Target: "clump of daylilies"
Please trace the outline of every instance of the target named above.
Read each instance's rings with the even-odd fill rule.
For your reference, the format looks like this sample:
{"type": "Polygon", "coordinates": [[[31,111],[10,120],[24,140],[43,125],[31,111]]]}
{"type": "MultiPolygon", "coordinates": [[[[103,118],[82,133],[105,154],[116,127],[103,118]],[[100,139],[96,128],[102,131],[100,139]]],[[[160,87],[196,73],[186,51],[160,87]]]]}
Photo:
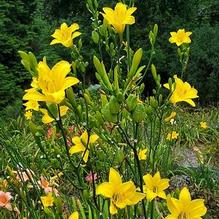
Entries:
{"type": "MultiPolygon", "coordinates": [[[[25,115],[29,128],[33,135],[42,157],[47,163],[46,170],[57,172],[56,168],[62,169],[62,181],[64,185],[62,189],[50,178],[29,169],[16,172],[20,187],[26,186],[26,193],[34,190],[36,203],[33,207],[33,211],[43,213],[49,218],[94,219],[114,218],[133,218],[199,219],[207,213],[203,198],[192,200],[188,187],[182,188],[179,194],[179,199],[174,198],[179,192],[169,190],[169,177],[173,172],[167,164],[171,156],[174,143],[180,139],[180,132],[174,128],[180,103],[188,104],[193,107],[197,106],[194,100],[198,97],[198,91],[183,79],[187,68],[192,33],[180,28],[177,32],[171,32],[170,43],[175,43],[178,48],[178,54],[182,67],[181,76],[174,75],[167,83],[161,85],[161,78],[152,62],[155,54],[154,50],[158,33],[158,26],[154,25],[153,29],[148,33],[151,46],[151,54],[148,63],[140,64],[144,51],[140,48],[135,51],[131,48],[130,25],[136,24],[134,14],[137,10],[132,0],[129,6],[121,2],[117,3],[114,8],[105,7],[99,12],[97,1],[87,0],[87,7],[92,16],[92,39],[98,50],[93,57],[93,64],[98,85],[91,87],[87,87],[83,80],[87,74],[92,74],[86,68],[88,64],[81,52],[83,35],[78,24],[74,23],[69,26],[64,22],[53,34],[50,45],[63,46],[71,51],[72,61],[61,60],[52,66],[45,57],[39,63],[32,52],[27,53],[19,51],[24,67],[33,76],[30,88],[25,91],[24,97],[25,115]],[[156,85],[151,96],[144,98],[144,79],[150,68],[156,85]],[[105,65],[106,59],[110,64],[105,65]]],[[[16,195],[16,191],[0,191],[0,207],[12,211],[11,202],[16,195]]],[[[202,121],[199,126],[206,130],[207,124],[202,121]]],[[[14,201],[24,198],[23,192],[14,201]]]]}

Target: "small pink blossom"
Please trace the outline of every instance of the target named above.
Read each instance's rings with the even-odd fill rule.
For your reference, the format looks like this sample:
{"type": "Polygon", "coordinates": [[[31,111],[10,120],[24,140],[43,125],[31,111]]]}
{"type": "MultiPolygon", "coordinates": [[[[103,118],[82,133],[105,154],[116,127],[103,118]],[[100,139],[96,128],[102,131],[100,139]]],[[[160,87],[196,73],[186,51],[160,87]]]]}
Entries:
{"type": "Polygon", "coordinates": [[[90,172],[85,178],[86,181],[90,183],[94,180],[94,181],[98,179],[98,177],[96,173],[90,172]]]}
{"type": "Polygon", "coordinates": [[[43,176],[41,176],[39,181],[38,182],[39,186],[44,189],[45,194],[52,193],[53,193],[57,196],[59,196],[58,190],[57,189],[52,187],[50,184],[50,182],[46,180],[43,176]]]}

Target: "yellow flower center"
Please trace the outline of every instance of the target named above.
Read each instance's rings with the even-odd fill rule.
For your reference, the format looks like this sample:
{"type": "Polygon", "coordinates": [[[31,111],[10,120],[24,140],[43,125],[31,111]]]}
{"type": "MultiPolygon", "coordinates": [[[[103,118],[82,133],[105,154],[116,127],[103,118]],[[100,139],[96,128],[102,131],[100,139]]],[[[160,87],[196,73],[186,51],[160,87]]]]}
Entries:
{"type": "Polygon", "coordinates": [[[153,192],[156,193],[158,192],[158,190],[157,186],[154,186],[153,188],[153,192]]]}
{"type": "Polygon", "coordinates": [[[119,202],[123,199],[123,196],[121,194],[117,193],[113,195],[112,200],[114,204],[115,202],[115,204],[119,202]]]}
{"type": "Polygon", "coordinates": [[[185,212],[181,212],[179,216],[178,215],[178,219],[188,219],[188,216],[185,212]]]}

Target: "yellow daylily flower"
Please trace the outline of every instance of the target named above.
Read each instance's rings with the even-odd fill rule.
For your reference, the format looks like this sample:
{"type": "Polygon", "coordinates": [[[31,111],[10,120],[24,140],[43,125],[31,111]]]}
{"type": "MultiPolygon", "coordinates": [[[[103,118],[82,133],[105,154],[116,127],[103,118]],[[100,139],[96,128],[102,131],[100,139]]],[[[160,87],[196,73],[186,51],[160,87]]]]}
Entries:
{"type": "Polygon", "coordinates": [[[121,34],[124,32],[125,26],[126,25],[131,25],[135,23],[135,19],[132,15],[135,11],[137,9],[136,7],[132,7],[127,9],[127,5],[124,4],[120,2],[121,3],[117,3],[114,10],[110,8],[106,7],[103,8],[104,13],[101,13],[108,23],[108,24],[113,26],[113,27],[117,33],[121,34]]]}
{"type": "MultiPolygon", "coordinates": [[[[40,109],[40,110],[43,114],[42,121],[45,125],[46,124],[50,123],[54,121],[54,118],[51,117],[48,112],[47,109],[40,109]]],[[[62,118],[64,115],[66,115],[66,114],[69,109],[67,106],[61,106],[60,109],[60,114],[62,118]]]]}
{"type": "Polygon", "coordinates": [[[200,127],[204,129],[208,128],[207,123],[202,121],[200,123],[200,127]]]}
{"type": "Polygon", "coordinates": [[[26,107],[25,110],[32,110],[39,111],[39,106],[38,102],[34,100],[29,100],[31,101],[27,101],[26,103],[22,104],[26,107]]]}
{"type": "Polygon", "coordinates": [[[71,70],[71,64],[66,61],[62,61],[58,62],[51,70],[48,66],[45,59],[44,60],[39,62],[38,67],[38,78],[33,78],[33,81],[31,85],[33,87],[27,90],[26,89],[26,93],[23,98],[25,100],[40,101],[44,101],[48,103],[53,103],[58,104],[64,100],[65,96],[65,89],[66,89],[80,82],[79,81],[78,79],[74,77],[67,77],[67,75],[71,70]]]}
{"type": "Polygon", "coordinates": [[[146,160],[147,158],[147,151],[149,150],[145,149],[143,149],[139,151],[138,155],[138,159],[141,160],[146,160]]]}
{"type": "Polygon", "coordinates": [[[79,213],[76,211],[72,213],[69,217],[69,219],[79,219],[79,213]]]}
{"type": "Polygon", "coordinates": [[[115,215],[118,211],[117,207],[118,208],[124,208],[128,205],[134,205],[136,204],[144,198],[145,198],[145,194],[138,192],[136,192],[136,187],[132,181],[124,182],[123,184],[121,177],[118,172],[114,169],[110,167],[109,178],[109,182],[104,182],[101,184],[97,186],[96,193],[98,195],[102,195],[107,198],[110,198],[110,213],[115,215]]]}
{"type": "Polygon", "coordinates": [[[72,138],[72,142],[74,143],[74,146],[71,147],[69,151],[71,155],[77,153],[81,153],[82,151],[82,156],[85,163],[88,161],[89,154],[89,150],[90,144],[92,144],[96,142],[98,140],[99,136],[95,134],[90,135],[89,139],[89,143],[88,140],[88,135],[87,131],[84,131],[82,135],[80,137],[76,136],[72,138]]]}
{"type": "Polygon", "coordinates": [[[170,132],[172,133],[168,133],[167,137],[165,138],[170,141],[175,139],[175,141],[178,137],[179,135],[180,134],[175,131],[170,132]]]}
{"type": "Polygon", "coordinates": [[[33,111],[30,110],[26,111],[24,115],[26,116],[24,117],[28,120],[31,120],[32,116],[32,112],[33,111]]]}
{"type": "Polygon", "coordinates": [[[192,32],[185,32],[185,29],[180,29],[176,32],[170,32],[171,37],[169,38],[169,42],[172,43],[176,43],[177,46],[179,46],[185,43],[187,44],[191,43],[190,34],[191,36],[192,32]]]}
{"type": "Polygon", "coordinates": [[[171,112],[171,114],[163,120],[166,122],[169,122],[176,117],[176,112],[175,111],[171,112]]]}
{"type": "Polygon", "coordinates": [[[51,192],[49,193],[45,196],[41,196],[41,200],[44,208],[48,207],[53,206],[54,200],[54,199],[51,192]]]}
{"type": "Polygon", "coordinates": [[[169,179],[161,179],[160,174],[158,171],[154,176],[153,176],[149,174],[144,175],[143,178],[145,185],[143,186],[144,192],[146,195],[147,200],[152,201],[154,198],[159,197],[165,199],[166,199],[166,195],[164,191],[166,189],[169,187],[169,179]]]}
{"type": "Polygon", "coordinates": [[[79,29],[79,25],[77,23],[73,23],[72,25],[68,27],[69,26],[65,23],[62,23],[60,27],[60,29],[56,29],[54,33],[51,36],[56,39],[53,39],[50,44],[50,45],[59,44],[59,43],[66,47],[72,47],[73,45],[73,39],[74,39],[82,34],[78,31],[79,29]]]}
{"type": "Polygon", "coordinates": [[[172,94],[169,100],[171,103],[176,104],[177,102],[181,102],[183,101],[188,103],[192,106],[195,107],[195,102],[191,99],[198,98],[198,94],[197,96],[198,91],[187,82],[184,82],[175,75],[174,74],[174,79],[175,81],[172,86],[171,88],[170,88],[168,83],[164,84],[164,87],[172,91],[172,94]]]}
{"type": "Polygon", "coordinates": [[[164,218],[167,219],[201,219],[201,217],[205,215],[207,211],[207,209],[204,204],[204,200],[202,199],[197,199],[191,200],[191,196],[189,191],[185,186],[181,191],[179,195],[179,199],[176,199],[169,196],[167,198],[167,205],[169,212],[170,210],[170,215],[164,218]]]}

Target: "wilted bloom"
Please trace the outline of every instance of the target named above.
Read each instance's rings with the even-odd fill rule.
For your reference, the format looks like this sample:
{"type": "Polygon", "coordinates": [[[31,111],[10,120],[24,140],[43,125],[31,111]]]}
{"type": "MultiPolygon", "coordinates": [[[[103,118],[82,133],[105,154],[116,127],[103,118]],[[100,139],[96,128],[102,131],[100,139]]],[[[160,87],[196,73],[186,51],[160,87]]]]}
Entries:
{"type": "Polygon", "coordinates": [[[52,193],[53,193],[57,196],[58,196],[58,192],[57,189],[53,188],[50,184],[50,182],[46,180],[43,176],[41,176],[39,181],[38,182],[39,186],[43,189],[44,189],[45,194],[52,193]]]}
{"type": "Polygon", "coordinates": [[[76,211],[74,212],[70,215],[68,219],[79,219],[79,213],[76,211]]]}
{"type": "Polygon", "coordinates": [[[106,20],[107,20],[108,24],[112,25],[116,32],[120,34],[124,33],[125,25],[131,25],[135,23],[135,19],[132,15],[135,11],[137,9],[136,7],[126,8],[128,7],[124,4],[120,2],[121,3],[117,3],[114,10],[110,8],[106,7],[103,8],[104,13],[101,13],[106,20]]]}
{"type": "Polygon", "coordinates": [[[166,195],[164,191],[166,189],[169,187],[169,179],[161,179],[160,174],[158,171],[154,176],[153,176],[149,174],[144,175],[143,178],[145,185],[143,186],[144,192],[146,195],[147,200],[151,201],[152,200],[157,197],[159,197],[165,199],[166,199],[166,195]]]}
{"type": "Polygon", "coordinates": [[[149,150],[145,149],[143,149],[139,151],[138,155],[138,159],[141,160],[146,160],[147,156],[147,151],[149,150]]]}
{"type": "Polygon", "coordinates": [[[118,208],[124,208],[128,205],[134,205],[136,204],[144,198],[145,198],[145,194],[138,192],[136,192],[136,188],[133,182],[131,181],[127,181],[129,182],[122,183],[122,180],[119,174],[115,169],[111,168],[110,167],[109,178],[109,182],[105,182],[97,186],[96,193],[98,195],[102,195],[107,198],[110,198],[110,213],[115,215],[118,211],[117,207],[118,208]]]}
{"type": "Polygon", "coordinates": [[[54,200],[52,193],[51,192],[49,193],[45,196],[42,196],[40,197],[44,208],[48,207],[53,206],[54,200]]]}
{"type": "Polygon", "coordinates": [[[78,83],[79,81],[77,78],[73,77],[67,77],[67,75],[71,70],[71,64],[66,61],[62,61],[58,62],[51,70],[48,66],[45,59],[42,61],[40,61],[37,68],[38,72],[38,78],[33,79],[34,83],[31,84],[32,88],[27,90],[26,89],[26,93],[23,98],[25,100],[44,101],[47,103],[53,103],[58,104],[62,102],[65,97],[65,90],[70,87],[78,83]]]}
{"type": "Polygon", "coordinates": [[[87,162],[89,154],[89,150],[90,144],[92,144],[96,142],[99,137],[98,135],[94,134],[90,135],[90,138],[88,135],[87,131],[84,131],[82,135],[80,137],[76,136],[72,138],[72,142],[74,143],[74,146],[71,147],[69,152],[71,153],[69,154],[82,153],[82,156],[85,163],[87,162]]]}
{"type": "Polygon", "coordinates": [[[27,102],[23,104],[26,108],[25,107],[26,112],[28,110],[32,110],[39,111],[39,106],[38,102],[34,100],[29,100],[31,101],[27,101],[27,102]]]}
{"type": "Polygon", "coordinates": [[[200,127],[204,129],[206,129],[208,127],[206,122],[201,121],[200,123],[200,127]]]}
{"type": "MultiPolygon", "coordinates": [[[[48,109],[40,109],[40,111],[44,114],[42,118],[42,122],[45,124],[47,124],[53,122],[55,119],[50,116],[47,110],[48,109]]],[[[60,114],[62,118],[64,115],[66,115],[67,112],[69,108],[66,106],[61,106],[60,109],[60,114]]],[[[57,119],[59,119],[58,117],[57,119]]]]}
{"type": "Polygon", "coordinates": [[[171,112],[171,114],[163,120],[166,122],[169,122],[176,117],[176,112],[175,111],[171,112]]]}
{"type": "Polygon", "coordinates": [[[0,191],[0,208],[5,208],[9,210],[12,210],[12,207],[10,201],[12,198],[11,194],[8,192],[6,192],[0,191]]]}
{"type": "Polygon", "coordinates": [[[171,214],[164,218],[167,219],[201,219],[201,217],[205,215],[207,211],[207,209],[204,204],[204,200],[202,199],[197,199],[191,200],[191,196],[189,191],[185,186],[181,191],[179,195],[179,199],[176,199],[169,196],[167,198],[167,206],[171,214]]]}
{"type": "Polygon", "coordinates": [[[29,110],[24,112],[26,113],[24,114],[26,119],[29,120],[31,120],[32,116],[32,112],[33,111],[29,110]]]}
{"type": "Polygon", "coordinates": [[[180,134],[175,131],[173,131],[169,133],[168,134],[166,138],[166,139],[170,141],[175,139],[175,141],[178,137],[179,135],[180,134]]]}
{"type": "Polygon", "coordinates": [[[16,173],[16,179],[22,182],[25,182],[32,179],[34,175],[33,171],[28,169],[27,169],[23,171],[20,170],[16,171],[13,172],[16,173]]]}
{"type": "Polygon", "coordinates": [[[185,29],[180,29],[176,32],[170,32],[171,37],[169,38],[169,42],[172,43],[176,43],[177,46],[179,46],[185,43],[187,44],[191,43],[190,34],[191,36],[192,32],[185,32],[185,29]]]}
{"type": "Polygon", "coordinates": [[[74,39],[82,34],[78,31],[79,29],[79,25],[77,23],[73,23],[72,25],[68,27],[66,23],[62,23],[64,24],[61,24],[60,29],[56,29],[54,33],[52,35],[55,39],[52,40],[50,44],[51,45],[55,44],[59,44],[59,43],[66,47],[72,47],[73,45],[73,39],[74,39]]]}
{"type": "Polygon", "coordinates": [[[170,88],[168,83],[164,84],[164,87],[168,89],[172,92],[172,94],[169,100],[171,103],[176,104],[177,102],[181,102],[183,101],[188,103],[192,106],[194,107],[195,106],[195,102],[191,99],[198,98],[198,94],[197,96],[198,91],[187,82],[184,82],[175,75],[174,74],[175,84],[174,82],[171,88],[170,88]]]}
{"type": "Polygon", "coordinates": [[[97,180],[97,178],[98,178],[96,173],[90,172],[85,178],[86,181],[90,183],[92,183],[92,182],[97,180]]]}

